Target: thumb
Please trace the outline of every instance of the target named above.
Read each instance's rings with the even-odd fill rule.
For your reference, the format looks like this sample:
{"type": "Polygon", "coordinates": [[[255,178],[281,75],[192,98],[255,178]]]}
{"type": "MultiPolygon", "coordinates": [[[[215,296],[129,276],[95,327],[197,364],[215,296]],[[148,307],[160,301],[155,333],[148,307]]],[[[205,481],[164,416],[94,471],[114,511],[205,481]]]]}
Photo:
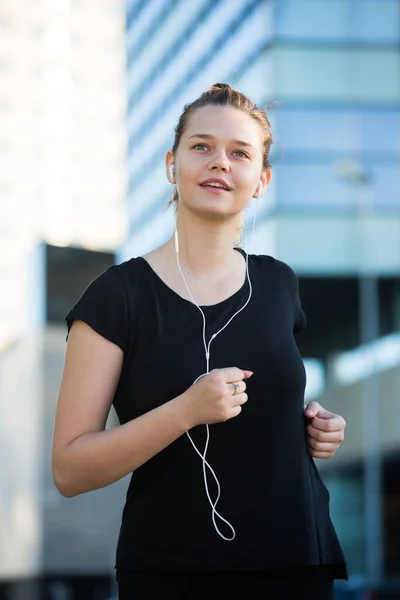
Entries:
{"type": "Polygon", "coordinates": [[[321,411],[318,413],[317,413],[316,417],[322,420],[328,420],[336,417],[335,416],[333,413],[332,413],[321,407],[321,411]]]}
{"type": "Polygon", "coordinates": [[[322,408],[320,404],[317,402],[313,401],[306,406],[305,411],[305,415],[310,418],[312,418],[318,415],[322,412],[322,408]]]}

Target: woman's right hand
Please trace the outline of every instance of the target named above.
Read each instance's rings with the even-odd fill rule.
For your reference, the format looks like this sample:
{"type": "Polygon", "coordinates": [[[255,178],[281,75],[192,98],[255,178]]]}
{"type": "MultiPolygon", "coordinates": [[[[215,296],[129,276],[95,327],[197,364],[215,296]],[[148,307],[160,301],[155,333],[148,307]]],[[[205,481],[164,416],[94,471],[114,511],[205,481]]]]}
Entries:
{"type": "Polygon", "coordinates": [[[192,427],[202,424],[211,424],[220,422],[224,422],[240,414],[242,405],[247,401],[248,397],[245,392],[246,388],[246,384],[244,380],[250,377],[253,373],[250,371],[242,370],[235,367],[215,369],[208,374],[200,377],[183,395],[187,409],[190,415],[190,419],[192,427]],[[236,382],[239,386],[235,394],[236,382]]]}

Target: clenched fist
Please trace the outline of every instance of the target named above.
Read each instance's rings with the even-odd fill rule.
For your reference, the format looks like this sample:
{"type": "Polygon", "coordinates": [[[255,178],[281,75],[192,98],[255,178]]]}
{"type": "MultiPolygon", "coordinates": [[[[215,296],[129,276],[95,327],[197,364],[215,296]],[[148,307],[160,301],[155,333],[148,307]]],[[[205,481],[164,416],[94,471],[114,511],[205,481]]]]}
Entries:
{"type": "Polygon", "coordinates": [[[346,426],[345,420],[339,415],[330,412],[326,410],[316,402],[311,402],[305,409],[305,414],[308,420],[307,431],[307,442],[310,455],[315,458],[329,458],[333,457],[344,439],[344,430],[346,426]]]}
{"type": "Polygon", "coordinates": [[[246,388],[246,384],[244,380],[250,377],[253,373],[250,371],[242,370],[235,367],[215,369],[208,374],[202,376],[182,395],[185,397],[187,410],[190,415],[191,427],[202,424],[211,424],[226,421],[240,414],[242,405],[247,401],[248,397],[245,392],[246,388]]]}

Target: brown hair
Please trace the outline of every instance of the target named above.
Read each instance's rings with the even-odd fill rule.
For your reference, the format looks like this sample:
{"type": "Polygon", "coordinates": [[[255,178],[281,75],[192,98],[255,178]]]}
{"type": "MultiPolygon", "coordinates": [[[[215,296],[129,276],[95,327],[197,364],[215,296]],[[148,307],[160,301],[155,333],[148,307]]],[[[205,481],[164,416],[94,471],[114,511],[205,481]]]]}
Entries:
{"type": "MultiPolygon", "coordinates": [[[[172,150],[175,155],[177,150],[182,136],[190,116],[197,109],[211,105],[220,106],[231,106],[238,109],[252,117],[259,124],[263,134],[263,166],[270,169],[269,156],[270,149],[273,141],[271,131],[270,123],[264,111],[243,94],[231,88],[230,84],[224,83],[216,83],[202,93],[200,97],[191,103],[185,106],[175,129],[175,136],[172,150]]],[[[175,204],[176,208],[179,197],[176,188],[174,188],[173,196],[167,206],[175,204]]],[[[242,224],[237,227],[238,236],[239,240],[234,241],[239,244],[243,227],[242,224]]]]}

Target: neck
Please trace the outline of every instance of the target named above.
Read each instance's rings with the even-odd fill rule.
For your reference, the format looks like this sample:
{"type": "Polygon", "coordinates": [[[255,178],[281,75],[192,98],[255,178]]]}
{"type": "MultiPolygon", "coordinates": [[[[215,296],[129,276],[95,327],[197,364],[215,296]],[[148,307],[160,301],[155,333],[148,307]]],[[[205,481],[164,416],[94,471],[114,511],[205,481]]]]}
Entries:
{"type": "MultiPolygon", "coordinates": [[[[179,259],[184,269],[198,275],[208,275],[229,270],[240,261],[238,253],[233,250],[233,240],[235,233],[235,225],[238,220],[224,223],[218,222],[200,223],[185,217],[184,223],[178,217],[176,228],[179,244],[179,259]]],[[[175,256],[175,240],[173,235],[166,245],[169,254],[175,256]]]]}

